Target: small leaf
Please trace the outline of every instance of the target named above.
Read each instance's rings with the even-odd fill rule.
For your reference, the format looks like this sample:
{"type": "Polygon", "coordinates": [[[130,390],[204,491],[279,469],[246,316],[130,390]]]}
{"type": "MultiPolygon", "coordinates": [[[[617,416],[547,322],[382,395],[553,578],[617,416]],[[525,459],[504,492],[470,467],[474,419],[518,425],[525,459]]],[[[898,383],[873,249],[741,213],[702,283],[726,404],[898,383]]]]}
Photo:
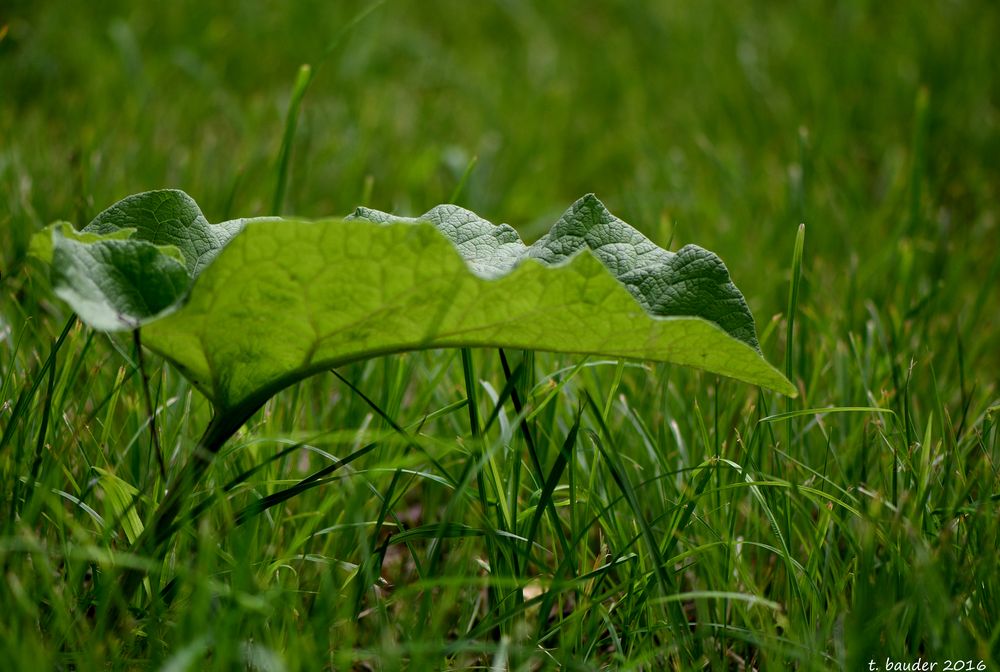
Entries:
{"type": "MultiPolygon", "coordinates": [[[[122,240],[129,239],[136,230],[132,228],[123,228],[105,235],[76,231],[69,222],[61,222],[52,223],[42,231],[32,237],[29,244],[29,255],[37,258],[47,264],[51,264],[53,252],[53,234],[57,230],[65,237],[84,243],[90,243],[102,240],[122,240]]],[[[176,254],[183,260],[178,249],[176,254]]]]}
{"type": "Polygon", "coordinates": [[[134,329],[175,308],[190,286],[190,279],[180,250],[172,246],[161,246],[129,237],[129,228],[104,234],[74,231],[70,225],[63,223],[52,226],[35,236],[31,246],[33,254],[44,260],[47,255],[51,263],[50,276],[55,293],[72,307],[84,322],[98,330],[113,331],[134,329]]]}
{"type": "Polygon", "coordinates": [[[129,196],[103,211],[80,232],[65,222],[53,224],[32,238],[29,252],[52,267],[51,278],[56,294],[69,303],[85,323],[94,328],[107,331],[132,330],[177,307],[196,277],[243,227],[248,220],[239,219],[210,225],[193,199],[179,190],[157,190],[129,196]],[[158,254],[174,260],[161,259],[158,254]],[[129,241],[118,244],[109,241],[129,241]]]}
{"type": "Polygon", "coordinates": [[[154,319],[175,306],[186,290],[189,279],[184,265],[165,254],[155,246],[145,243],[121,244],[117,240],[86,246],[61,242],[67,240],[57,236],[53,260],[53,283],[57,295],[71,305],[85,323],[96,329],[108,331],[132,330],[154,319]]]}

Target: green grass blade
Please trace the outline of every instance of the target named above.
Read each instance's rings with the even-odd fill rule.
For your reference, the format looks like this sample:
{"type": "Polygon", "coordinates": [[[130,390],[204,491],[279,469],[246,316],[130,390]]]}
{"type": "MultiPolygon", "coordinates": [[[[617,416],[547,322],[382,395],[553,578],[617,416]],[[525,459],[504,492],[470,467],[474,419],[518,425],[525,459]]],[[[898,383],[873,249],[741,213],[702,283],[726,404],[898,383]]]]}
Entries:
{"type": "Polygon", "coordinates": [[[310,65],[304,63],[299,69],[292,92],[286,116],[284,132],[276,168],[276,183],[270,212],[274,215],[280,215],[283,210],[287,185],[290,160],[296,131],[301,103],[312,79],[312,69],[310,65]]]}

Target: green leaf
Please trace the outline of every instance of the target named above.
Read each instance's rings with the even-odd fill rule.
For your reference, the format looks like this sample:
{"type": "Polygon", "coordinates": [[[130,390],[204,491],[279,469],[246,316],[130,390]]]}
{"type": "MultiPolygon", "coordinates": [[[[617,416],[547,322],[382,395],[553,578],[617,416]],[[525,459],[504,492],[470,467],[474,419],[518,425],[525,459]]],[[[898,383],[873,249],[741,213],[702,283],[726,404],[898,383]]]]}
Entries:
{"type": "Polygon", "coordinates": [[[143,343],[173,362],[223,413],[248,414],[282,388],[319,371],[377,355],[429,348],[500,346],[670,362],[695,367],[793,395],[793,386],[760,355],[751,313],[721,259],[692,244],[674,254],[660,248],[612,214],[591,194],[577,201],[539,242],[526,246],[509,225],[496,226],[455,205],[439,206],[419,218],[402,218],[363,208],[344,220],[309,221],[262,218],[210,224],[186,193],[168,190],[132,195],[103,212],[80,234],[62,226],[51,229],[53,286],[90,326],[108,331],[144,325],[143,343]]]}
{"type": "MultiPolygon", "coordinates": [[[[70,223],[61,221],[50,225],[41,232],[32,237],[29,244],[29,255],[37,258],[46,264],[52,264],[53,248],[53,233],[58,230],[62,236],[84,243],[89,243],[110,239],[122,240],[129,239],[136,230],[132,228],[123,228],[105,235],[76,231],[70,223]]],[[[177,256],[182,258],[178,249],[177,256]]]]}
{"type": "Polygon", "coordinates": [[[649,313],[660,316],[698,316],[715,323],[731,335],[758,350],[754,321],[742,295],[731,281],[726,267],[717,255],[695,245],[687,245],[675,254],[661,249],[639,232],[610,213],[594,195],[590,194],[580,199],[560,218],[547,235],[528,248],[514,229],[506,224],[497,226],[456,205],[440,205],[418,218],[403,218],[360,207],[352,217],[380,223],[431,223],[454,244],[473,272],[483,278],[492,279],[505,275],[525,259],[535,259],[547,266],[561,266],[583,250],[588,250],[604,264],[612,275],[623,284],[649,313]]]}
{"type": "Polygon", "coordinates": [[[60,222],[35,235],[30,250],[42,260],[50,261],[50,276],[55,293],[72,307],[84,322],[98,330],[113,331],[134,329],[176,308],[190,286],[191,281],[180,249],[167,245],[158,245],[131,237],[133,229],[125,228],[106,233],[77,232],[68,224],[60,222]]]}
{"type": "Polygon", "coordinates": [[[29,252],[51,266],[51,278],[56,294],[70,305],[90,327],[105,331],[132,330],[178,307],[193,280],[243,227],[248,220],[241,219],[215,224],[209,223],[193,199],[179,190],[157,190],[129,196],[103,211],[80,232],[65,222],[53,224],[32,238],[29,252]]]}
{"type": "Polygon", "coordinates": [[[209,223],[194,200],[184,192],[177,190],[156,190],[130,196],[116,203],[98,215],[83,231],[89,233],[112,235],[126,228],[135,229],[134,238],[147,241],[159,246],[168,245],[177,247],[182,254],[191,277],[197,277],[222,249],[242,228],[246,220],[241,219],[215,224],[209,223]]]}
{"type": "Polygon", "coordinates": [[[586,196],[565,214],[547,236],[531,247],[525,246],[509,226],[495,226],[456,206],[441,206],[418,220],[404,220],[369,210],[358,210],[353,219],[312,222],[291,220],[249,222],[198,279],[184,308],[145,327],[144,343],[175,363],[221,410],[248,413],[280,389],[318,371],[382,354],[420,349],[471,346],[501,346],[672,362],[712,371],[792,395],[795,388],[759,354],[751,316],[720,259],[693,245],[674,255],[660,249],[605,210],[596,198],[586,196]]]}

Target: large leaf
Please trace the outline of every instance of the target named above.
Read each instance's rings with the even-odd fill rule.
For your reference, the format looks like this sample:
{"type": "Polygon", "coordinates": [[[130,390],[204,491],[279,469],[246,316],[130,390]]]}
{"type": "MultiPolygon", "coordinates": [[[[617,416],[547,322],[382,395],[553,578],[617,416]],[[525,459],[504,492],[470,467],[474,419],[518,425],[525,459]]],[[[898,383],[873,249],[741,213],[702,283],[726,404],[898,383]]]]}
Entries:
{"type": "MultiPolygon", "coordinates": [[[[184,255],[193,283],[185,303],[148,321],[143,328],[144,343],[177,365],[223,413],[247,414],[280,389],[317,371],[382,354],[420,349],[465,346],[501,346],[672,362],[711,371],[792,395],[794,387],[760,355],[750,312],[718,256],[691,245],[674,254],[664,251],[610,213],[593,195],[582,198],[534,245],[526,246],[509,225],[496,226],[457,206],[441,206],[416,219],[404,219],[361,208],[348,220],[309,221],[266,219],[208,225],[193,202],[165,217],[148,195],[138,195],[106,211],[86,230],[106,234],[132,227],[145,244],[175,244],[184,255]]],[[[156,199],[177,194],[181,192],[152,192],[156,199]]]]}

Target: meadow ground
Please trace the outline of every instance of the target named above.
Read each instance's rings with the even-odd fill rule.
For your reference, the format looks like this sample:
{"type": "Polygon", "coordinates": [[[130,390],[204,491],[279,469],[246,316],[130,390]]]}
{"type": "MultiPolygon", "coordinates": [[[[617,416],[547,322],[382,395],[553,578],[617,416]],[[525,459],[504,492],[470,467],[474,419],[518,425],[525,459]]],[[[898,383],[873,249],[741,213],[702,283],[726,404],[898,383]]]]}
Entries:
{"type": "MultiPolygon", "coordinates": [[[[0,664],[5,669],[120,670],[738,669],[875,670],[920,660],[955,670],[1000,670],[1000,447],[998,443],[1000,190],[1000,5],[986,0],[765,3],[522,2],[152,3],[7,0],[0,12],[0,664]],[[131,556],[128,546],[163,495],[132,339],[98,335],[74,322],[27,251],[29,236],[54,219],[81,225],[125,194],[163,187],[180,187],[196,198],[211,221],[281,211],[308,217],[346,214],[360,204],[411,216],[451,199],[534,240],[577,196],[595,191],[616,214],[671,250],[696,242],[724,258],[756,317],[763,351],[801,390],[794,400],[684,368],[509,351],[521,413],[512,403],[497,350],[435,351],[380,358],[313,378],[278,395],[226,447],[191,502],[208,501],[177,530],[165,559],[131,556]],[[285,197],[275,199],[282,134],[296,72],[303,62],[313,67],[292,140],[285,197]],[[377,447],[330,477],[302,484],[304,478],[374,441],[377,447]],[[152,572],[130,604],[121,605],[120,584],[129,567],[152,572]],[[800,221],[807,225],[797,298],[791,301],[793,247],[800,221]]],[[[173,369],[149,355],[145,362],[168,469],[183,463],[209,418],[207,403],[173,369]]]]}

